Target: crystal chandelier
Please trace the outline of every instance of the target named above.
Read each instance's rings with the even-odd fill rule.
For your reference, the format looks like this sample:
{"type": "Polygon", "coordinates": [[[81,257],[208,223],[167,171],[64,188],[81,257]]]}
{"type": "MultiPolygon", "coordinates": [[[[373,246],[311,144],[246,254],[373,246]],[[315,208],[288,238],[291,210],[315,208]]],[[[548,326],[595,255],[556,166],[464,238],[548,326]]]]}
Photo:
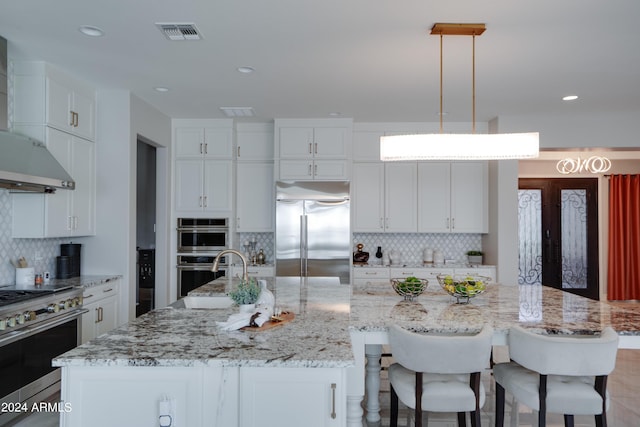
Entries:
{"type": "Polygon", "coordinates": [[[421,134],[384,136],[380,138],[380,158],[384,161],[419,160],[477,160],[537,158],[539,150],[539,136],[538,132],[526,133],[498,134],[475,134],[475,37],[481,35],[485,30],[485,24],[458,24],[436,23],[431,30],[431,35],[440,35],[440,133],[434,134],[421,134]],[[443,35],[459,35],[472,36],[473,41],[472,82],[472,97],[473,125],[471,134],[447,134],[443,132],[443,35]]]}

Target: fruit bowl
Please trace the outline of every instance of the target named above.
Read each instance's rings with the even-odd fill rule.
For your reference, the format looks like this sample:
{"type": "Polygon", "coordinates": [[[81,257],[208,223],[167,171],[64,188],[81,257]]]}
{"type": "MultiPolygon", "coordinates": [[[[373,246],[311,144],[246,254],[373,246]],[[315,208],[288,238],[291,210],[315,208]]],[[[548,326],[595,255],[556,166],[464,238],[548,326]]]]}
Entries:
{"type": "Polygon", "coordinates": [[[423,293],[429,282],[425,279],[422,279],[411,276],[412,277],[400,278],[394,278],[390,279],[393,289],[400,295],[404,297],[404,300],[411,301],[419,295],[423,293]]]}
{"type": "Polygon", "coordinates": [[[482,293],[486,290],[486,284],[490,282],[491,279],[487,277],[474,275],[438,275],[437,278],[442,288],[450,295],[456,298],[456,303],[461,304],[465,304],[469,303],[470,299],[482,293]]]}

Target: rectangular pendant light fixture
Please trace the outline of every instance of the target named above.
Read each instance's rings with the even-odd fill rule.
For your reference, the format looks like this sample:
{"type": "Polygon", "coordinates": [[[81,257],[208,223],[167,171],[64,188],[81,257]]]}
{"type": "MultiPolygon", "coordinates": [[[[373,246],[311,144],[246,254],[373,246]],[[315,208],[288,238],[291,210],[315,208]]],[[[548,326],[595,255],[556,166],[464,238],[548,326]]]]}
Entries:
{"type": "Polygon", "coordinates": [[[380,160],[385,161],[422,160],[471,160],[514,159],[536,158],[539,154],[539,136],[538,132],[505,134],[475,134],[475,37],[481,35],[486,29],[484,24],[464,24],[436,23],[432,28],[431,35],[440,35],[440,133],[434,134],[423,134],[384,136],[380,138],[380,160]],[[444,35],[454,35],[473,36],[473,42],[473,134],[448,134],[442,132],[443,102],[442,41],[444,35]]]}

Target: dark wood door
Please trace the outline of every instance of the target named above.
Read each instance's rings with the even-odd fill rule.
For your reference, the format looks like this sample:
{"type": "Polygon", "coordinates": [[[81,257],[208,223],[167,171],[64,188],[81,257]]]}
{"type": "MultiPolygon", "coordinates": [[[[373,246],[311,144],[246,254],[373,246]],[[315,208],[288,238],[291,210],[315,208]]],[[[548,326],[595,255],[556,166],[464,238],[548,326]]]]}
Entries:
{"type": "Polygon", "coordinates": [[[524,178],[519,180],[519,190],[520,210],[519,214],[520,244],[520,283],[539,283],[594,299],[599,299],[598,282],[598,228],[597,205],[597,178],[566,178],[550,179],[524,178]],[[525,207],[525,204],[534,201],[536,206],[525,207]]]}

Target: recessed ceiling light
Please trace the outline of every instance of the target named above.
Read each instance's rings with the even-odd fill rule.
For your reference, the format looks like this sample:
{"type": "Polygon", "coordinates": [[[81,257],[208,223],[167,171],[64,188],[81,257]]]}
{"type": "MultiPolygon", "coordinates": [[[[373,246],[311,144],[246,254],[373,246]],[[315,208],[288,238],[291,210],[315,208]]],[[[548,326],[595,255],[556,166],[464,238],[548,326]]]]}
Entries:
{"type": "Polygon", "coordinates": [[[242,66],[237,68],[237,71],[241,73],[248,74],[254,72],[254,68],[247,66],[242,66]]]}
{"type": "Polygon", "coordinates": [[[84,34],[91,37],[100,37],[104,35],[104,31],[98,27],[86,25],[82,25],[84,26],[79,27],[79,31],[84,34]]]}
{"type": "Polygon", "coordinates": [[[154,90],[156,90],[158,92],[168,92],[169,90],[169,88],[165,87],[155,87],[154,90]]]}
{"type": "Polygon", "coordinates": [[[567,95],[562,98],[562,100],[566,101],[570,101],[578,99],[578,96],[576,95],[567,95]]]}

